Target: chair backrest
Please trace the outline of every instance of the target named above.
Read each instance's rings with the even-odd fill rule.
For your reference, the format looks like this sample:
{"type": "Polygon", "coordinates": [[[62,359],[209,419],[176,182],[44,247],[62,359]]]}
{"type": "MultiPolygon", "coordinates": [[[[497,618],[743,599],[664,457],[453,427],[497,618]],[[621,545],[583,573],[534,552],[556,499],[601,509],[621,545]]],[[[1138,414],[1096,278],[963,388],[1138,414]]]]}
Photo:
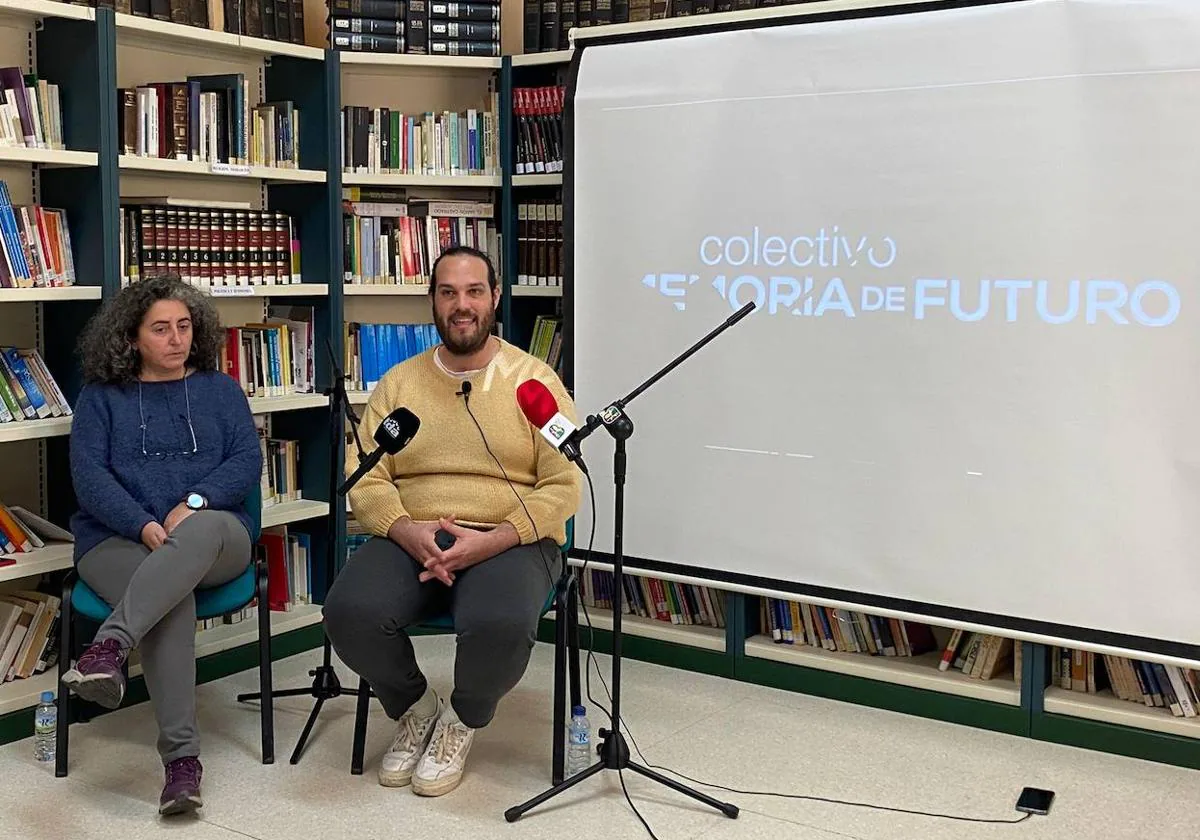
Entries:
{"type": "Polygon", "coordinates": [[[250,519],[251,525],[250,535],[252,544],[257,542],[261,534],[262,512],[263,502],[261,484],[256,482],[246,496],[243,502],[244,508],[250,519]]]}

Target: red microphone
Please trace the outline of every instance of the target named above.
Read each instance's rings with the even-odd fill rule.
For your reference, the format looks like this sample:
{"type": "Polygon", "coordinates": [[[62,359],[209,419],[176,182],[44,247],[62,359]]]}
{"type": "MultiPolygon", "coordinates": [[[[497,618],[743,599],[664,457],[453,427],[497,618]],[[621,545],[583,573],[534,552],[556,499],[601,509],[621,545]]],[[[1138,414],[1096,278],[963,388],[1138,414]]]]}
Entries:
{"type": "Polygon", "coordinates": [[[555,397],[541,381],[534,379],[523,381],[518,387],[516,393],[518,404],[527,420],[538,429],[544,439],[561,452],[571,461],[576,463],[586,472],[578,447],[573,438],[578,429],[567,417],[560,412],[555,397]]]}

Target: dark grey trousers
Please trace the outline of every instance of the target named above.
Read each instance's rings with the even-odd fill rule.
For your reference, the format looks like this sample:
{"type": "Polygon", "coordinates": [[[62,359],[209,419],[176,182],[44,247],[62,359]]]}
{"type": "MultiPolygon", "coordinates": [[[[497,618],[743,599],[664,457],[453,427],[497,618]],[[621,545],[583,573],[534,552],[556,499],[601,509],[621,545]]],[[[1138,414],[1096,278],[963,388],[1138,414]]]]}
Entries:
{"type": "Polygon", "coordinates": [[[195,657],[196,611],[193,589],[223,584],[243,573],[251,559],[251,543],[246,529],[233,514],[217,511],[198,511],[183,521],[160,547],[152,552],[142,543],[111,536],[79,559],[78,574],[114,610],[97,632],[95,639],[116,638],[124,647],[139,649],[144,678],[153,704],[159,731],[157,747],[164,764],[181,757],[200,755],[195,696],[195,657]]]}
{"type": "Polygon", "coordinates": [[[452,588],[437,580],[420,583],[421,566],[400,547],[386,538],[373,538],[354,553],[337,576],[327,596],[323,610],[326,633],[335,651],[345,664],[368,682],[390,718],[398,719],[428,688],[405,628],[437,615],[451,614],[457,639],[453,690],[450,701],[462,723],[478,729],[489,724],[501,699],[519,682],[529,662],[541,611],[561,571],[561,552],[551,539],[538,544],[517,546],[457,574],[452,588]]]}

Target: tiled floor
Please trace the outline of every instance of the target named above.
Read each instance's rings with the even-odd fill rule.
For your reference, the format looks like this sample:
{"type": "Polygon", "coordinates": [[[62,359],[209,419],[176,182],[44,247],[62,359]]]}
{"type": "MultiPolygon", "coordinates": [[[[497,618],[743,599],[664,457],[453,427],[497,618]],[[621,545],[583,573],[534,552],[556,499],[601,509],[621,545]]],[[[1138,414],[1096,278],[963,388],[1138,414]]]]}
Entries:
{"type": "MultiPolygon", "coordinates": [[[[1200,773],[1042,743],[703,676],[626,660],[623,714],[648,762],[734,788],[775,790],[992,819],[1013,819],[1015,798],[1023,785],[1048,786],[1059,794],[1051,814],[1016,825],[979,824],[808,801],[725,794],[743,809],[735,821],[630,772],[624,778],[630,794],[660,840],[774,838],[794,840],[956,840],[1000,838],[1194,839],[1200,825],[1200,773]]],[[[307,698],[277,701],[277,763],[260,765],[257,707],[236,704],[235,693],[256,690],[253,671],[199,687],[206,804],[198,819],[163,821],[154,814],[162,776],[153,751],[154,728],[149,705],[136,706],[73,729],[71,776],[55,780],[52,768],[34,763],[29,740],[0,748],[0,838],[43,840],[156,837],[168,830],[201,840],[341,838],[403,840],[494,838],[604,840],[649,837],[624,800],[617,774],[605,771],[509,825],[502,812],[543,790],[549,784],[551,648],[539,644],[525,679],[506,700],[493,724],[477,737],[461,788],[440,799],[419,799],[407,789],[382,789],[372,771],[393,733],[377,704],[373,706],[365,775],[349,775],[354,700],[346,697],[328,705],[298,766],[287,760],[312,704],[307,698]]],[[[417,647],[435,688],[449,690],[453,650],[449,636],[417,639],[417,647]]],[[[277,664],[278,687],[307,685],[318,651],[277,664]]],[[[601,700],[604,691],[593,675],[593,694],[601,700]]],[[[591,710],[594,728],[602,724],[600,712],[591,710]]],[[[597,657],[607,679],[609,659],[597,657]]]]}

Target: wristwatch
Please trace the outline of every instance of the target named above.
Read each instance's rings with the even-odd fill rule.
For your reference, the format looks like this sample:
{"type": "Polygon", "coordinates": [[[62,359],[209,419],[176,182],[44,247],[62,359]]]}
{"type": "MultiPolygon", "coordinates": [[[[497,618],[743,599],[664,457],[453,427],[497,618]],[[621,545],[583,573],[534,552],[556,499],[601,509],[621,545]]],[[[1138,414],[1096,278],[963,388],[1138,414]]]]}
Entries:
{"type": "Polygon", "coordinates": [[[201,494],[193,492],[188,494],[185,500],[185,504],[190,510],[197,511],[208,508],[208,500],[201,494]]]}

